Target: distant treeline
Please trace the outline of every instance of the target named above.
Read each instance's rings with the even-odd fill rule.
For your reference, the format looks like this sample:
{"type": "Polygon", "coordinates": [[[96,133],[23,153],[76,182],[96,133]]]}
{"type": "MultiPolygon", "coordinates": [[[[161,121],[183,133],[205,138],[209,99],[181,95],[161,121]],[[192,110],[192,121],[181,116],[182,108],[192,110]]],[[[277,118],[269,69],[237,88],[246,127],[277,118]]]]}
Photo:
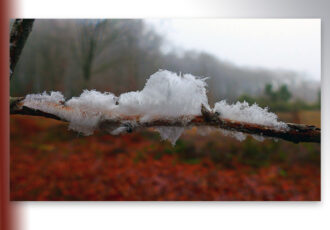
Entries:
{"type": "Polygon", "coordinates": [[[299,99],[292,99],[292,94],[288,89],[287,85],[281,85],[276,91],[271,84],[266,84],[263,95],[258,97],[254,97],[244,94],[237,99],[242,102],[245,101],[251,104],[256,103],[263,107],[268,107],[272,111],[278,111],[285,112],[303,110],[319,110],[321,107],[321,95],[319,90],[318,95],[318,100],[313,103],[308,103],[299,99]]]}
{"type": "Polygon", "coordinates": [[[293,98],[303,101],[313,102],[317,101],[317,95],[319,88],[319,82],[309,82],[301,81],[297,73],[290,71],[274,71],[263,69],[255,69],[239,67],[229,62],[225,62],[210,54],[196,51],[184,51],[179,53],[175,50],[165,53],[161,50],[165,43],[164,39],[142,20],[122,19],[100,20],[45,20],[41,19],[36,21],[32,32],[27,42],[11,82],[11,95],[15,96],[52,90],[62,91],[68,97],[79,95],[83,89],[96,89],[100,91],[109,91],[117,94],[128,91],[142,89],[147,78],[153,73],[160,69],[166,69],[180,73],[190,73],[198,76],[209,77],[207,81],[209,86],[209,98],[211,104],[221,99],[226,99],[230,102],[236,100],[240,95],[259,96],[263,95],[265,85],[269,83],[277,87],[284,83],[288,85],[293,98]]]}

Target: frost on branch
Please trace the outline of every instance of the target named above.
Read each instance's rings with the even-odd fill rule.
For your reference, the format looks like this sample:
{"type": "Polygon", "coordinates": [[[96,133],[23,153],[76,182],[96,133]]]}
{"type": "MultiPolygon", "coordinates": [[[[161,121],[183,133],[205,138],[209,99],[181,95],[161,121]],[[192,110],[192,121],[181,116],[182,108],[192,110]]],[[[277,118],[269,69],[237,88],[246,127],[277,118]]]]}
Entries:
{"type": "MultiPolygon", "coordinates": [[[[223,100],[216,103],[213,110],[218,113],[221,117],[237,121],[252,123],[257,124],[268,126],[278,129],[287,129],[287,125],[283,122],[278,121],[278,118],[276,114],[269,112],[267,107],[263,108],[259,107],[256,103],[250,106],[247,102],[237,102],[234,104],[229,104],[224,100],[223,100]]],[[[241,132],[236,132],[225,130],[220,130],[224,135],[228,136],[232,136],[241,141],[245,140],[246,135],[241,132]]],[[[259,141],[263,141],[264,137],[260,135],[250,135],[255,139],[259,141]]]]}
{"type": "Polygon", "coordinates": [[[227,118],[232,120],[252,123],[264,125],[269,126],[276,127],[280,129],[288,127],[284,122],[279,122],[276,114],[269,112],[267,107],[263,108],[259,107],[256,103],[250,106],[247,102],[237,102],[231,105],[227,104],[225,100],[217,102],[214,107],[214,111],[219,113],[222,118],[227,118]]]}
{"type": "MultiPolygon", "coordinates": [[[[91,135],[99,126],[103,121],[120,121],[118,126],[118,124],[108,127],[108,131],[113,134],[118,134],[122,132],[126,132],[153,121],[162,120],[169,121],[172,125],[170,127],[161,125],[156,125],[156,129],[160,134],[163,139],[170,140],[173,145],[182,133],[189,122],[196,116],[201,116],[201,105],[214,114],[218,114],[220,118],[227,118],[233,120],[269,126],[278,129],[283,129],[287,128],[285,123],[278,121],[275,114],[254,104],[250,106],[246,102],[230,105],[223,101],[217,102],[212,110],[208,103],[205,77],[204,79],[188,74],[181,76],[169,71],[161,70],[151,75],[147,81],[144,88],[140,91],[124,93],[118,96],[118,97],[109,92],[102,93],[94,90],[84,90],[82,94],[78,97],[74,97],[66,101],[60,92],[27,95],[22,102],[24,106],[37,110],[53,114],[61,119],[69,122],[69,128],[87,135],[91,135]],[[180,127],[175,125],[179,120],[180,127]]],[[[221,130],[224,134],[233,136],[240,140],[245,140],[245,133],[221,130]]]]}
{"type": "Polygon", "coordinates": [[[24,100],[24,102],[32,104],[31,105],[31,107],[36,106],[36,107],[39,105],[44,104],[44,102],[52,102],[57,103],[64,102],[65,100],[64,96],[59,92],[50,92],[50,94],[48,94],[45,92],[41,94],[31,94],[26,96],[24,100]]]}
{"type": "MultiPolygon", "coordinates": [[[[65,100],[61,93],[55,92],[32,95],[28,95],[23,102],[25,106],[54,114],[63,119],[70,122],[69,128],[83,133],[86,135],[91,135],[101,121],[107,119],[114,119],[122,117],[136,116],[143,122],[161,118],[169,120],[174,120],[184,116],[188,123],[190,117],[201,114],[200,110],[201,104],[208,105],[205,80],[201,79],[189,74],[181,76],[171,72],[163,70],[151,75],[142,91],[130,92],[122,94],[118,97],[111,93],[101,93],[94,90],[90,91],[86,90],[78,97],[73,97],[64,104],[72,109],[68,110],[58,110],[50,104],[44,102],[52,102],[59,103],[65,100]]],[[[174,144],[176,140],[181,134],[181,128],[171,127],[157,127],[163,139],[169,139],[174,144]]],[[[124,131],[126,129],[118,127],[110,132],[118,134],[120,130],[124,131]]]]}

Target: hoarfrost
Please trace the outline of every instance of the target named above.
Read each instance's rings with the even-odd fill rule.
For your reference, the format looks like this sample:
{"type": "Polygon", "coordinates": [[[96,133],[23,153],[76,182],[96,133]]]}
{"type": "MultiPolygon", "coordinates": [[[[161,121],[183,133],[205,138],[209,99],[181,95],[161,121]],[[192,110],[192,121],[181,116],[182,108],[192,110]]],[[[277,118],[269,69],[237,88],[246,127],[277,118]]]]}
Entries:
{"type": "Polygon", "coordinates": [[[269,112],[267,107],[263,108],[259,107],[256,103],[250,106],[247,102],[237,102],[234,104],[229,104],[224,100],[216,103],[214,109],[214,111],[219,113],[221,118],[227,118],[233,120],[252,123],[263,125],[270,126],[280,129],[287,128],[287,125],[283,122],[279,122],[276,114],[269,112]]]}
{"type": "MultiPolygon", "coordinates": [[[[32,103],[37,102],[34,104],[38,105],[40,101],[45,102],[52,102],[57,103],[64,102],[65,100],[65,99],[61,92],[54,92],[54,91],[49,94],[48,94],[45,92],[44,92],[41,94],[32,94],[26,95],[25,100],[24,98],[24,103],[32,103]]],[[[29,105],[33,106],[30,104],[29,104],[29,105]]]]}
{"type": "MultiPolygon", "coordinates": [[[[108,92],[104,93],[98,92],[94,90],[86,90],[78,97],[74,97],[65,103],[72,110],[59,110],[51,104],[45,102],[59,103],[65,99],[60,92],[56,92],[28,95],[24,101],[24,104],[29,107],[54,114],[65,120],[70,121],[69,128],[87,135],[91,135],[101,121],[107,118],[115,118],[122,115],[129,116],[139,116],[141,122],[146,122],[156,118],[170,119],[174,120],[181,116],[188,115],[192,117],[201,114],[201,104],[208,106],[208,101],[206,93],[206,84],[205,80],[194,76],[190,74],[185,74],[181,76],[169,71],[161,70],[154,74],[148,79],[144,88],[140,91],[124,93],[117,97],[113,94],[108,92]]],[[[158,129],[163,139],[169,139],[173,144],[182,133],[179,128],[162,127],[158,129]]],[[[118,127],[110,132],[113,134],[118,134],[125,131],[125,127],[118,127]]],[[[189,122],[189,117],[185,122],[189,122]]]]}
{"type": "Polygon", "coordinates": [[[266,138],[260,135],[251,135],[254,139],[260,142],[264,141],[265,139],[266,138]]]}
{"type": "Polygon", "coordinates": [[[223,135],[233,137],[240,141],[244,141],[246,139],[246,135],[241,132],[232,131],[221,129],[218,130],[223,134],[223,135]]]}
{"type": "MultiPolygon", "coordinates": [[[[84,90],[82,94],[78,97],[74,97],[65,102],[64,96],[59,92],[55,92],[27,95],[23,102],[25,106],[53,114],[69,122],[69,128],[90,136],[102,121],[108,119],[114,119],[125,116],[136,116],[140,118],[140,122],[147,122],[156,119],[166,119],[174,121],[179,118],[185,117],[187,123],[194,116],[201,115],[201,105],[203,104],[206,108],[211,110],[207,100],[206,89],[207,85],[204,79],[188,74],[181,75],[165,70],[161,70],[151,75],[141,91],[130,92],[122,94],[118,97],[109,92],[102,93],[94,90],[84,90]],[[62,106],[64,103],[71,109],[58,109],[58,106],[62,106]]],[[[240,121],[266,125],[278,128],[285,128],[287,124],[277,121],[277,116],[273,113],[268,112],[268,108],[262,108],[255,104],[250,106],[247,102],[238,102],[232,105],[227,104],[225,100],[216,103],[213,111],[218,112],[220,117],[240,121]]],[[[157,127],[156,129],[160,134],[162,139],[168,140],[174,145],[176,141],[184,131],[184,127],[157,127]]],[[[226,135],[233,136],[239,140],[244,140],[247,136],[240,132],[236,132],[221,130],[226,135]]],[[[118,127],[112,127],[108,131],[112,134],[118,134],[127,131],[127,127],[123,125],[118,127]]],[[[205,129],[205,131],[213,129],[205,129]]]]}
{"type": "Polygon", "coordinates": [[[124,93],[119,96],[119,105],[118,109],[121,114],[137,115],[141,115],[143,120],[147,121],[153,119],[153,117],[172,118],[176,118],[183,115],[191,115],[193,116],[201,114],[201,104],[209,105],[206,93],[206,84],[205,79],[201,79],[190,74],[186,74],[182,76],[179,76],[175,73],[163,70],[155,73],[156,74],[151,75],[142,91],[124,93]]]}
{"type": "Polygon", "coordinates": [[[163,140],[169,140],[172,144],[174,146],[177,140],[181,135],[183,133],[184,129],[183,127],[156,127],[155,129],[159,132],[162,139],[163,140]]]}

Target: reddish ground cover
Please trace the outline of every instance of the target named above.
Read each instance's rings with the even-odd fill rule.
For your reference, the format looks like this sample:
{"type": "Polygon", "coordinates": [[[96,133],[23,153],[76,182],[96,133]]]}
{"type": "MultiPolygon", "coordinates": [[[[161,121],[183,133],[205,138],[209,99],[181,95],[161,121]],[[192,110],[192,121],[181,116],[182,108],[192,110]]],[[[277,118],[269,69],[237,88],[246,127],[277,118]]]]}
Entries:
{"type": "Polygon", "coordinates": [[[16,200],[156,200],[274,200],[320,200],[320,146],[316,144],[297,145],[286,142],[267,141],[260,143],[250,139],[244,142],[238,142],[230,138],[211,135],[204,137],[192,133],[185,134],[175,148],[165,142],[160,141],[158,135],[146,131],[118,136],[113,136],[102,133],[87,137],[80,136],[73,132],[67,130],[65,124],[49,119],[17,116],[11,116],[11,157],[10,161],[11,199],[16,200]]]}

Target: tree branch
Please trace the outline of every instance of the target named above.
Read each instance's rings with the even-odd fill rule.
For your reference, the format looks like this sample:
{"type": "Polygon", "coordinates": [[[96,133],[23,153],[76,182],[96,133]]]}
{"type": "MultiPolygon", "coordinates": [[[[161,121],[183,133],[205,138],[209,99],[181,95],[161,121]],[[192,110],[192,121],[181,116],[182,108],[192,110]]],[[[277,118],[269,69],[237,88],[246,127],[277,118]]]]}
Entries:
{"type": "Polygon", "coordinates": [[[20,57],[22,51],[24,47],[26,41],[32,29],[33,23],[34,23],[34,19],[16,19],[12,27],[10,34],[10,79],[11,79],[15,69],[17,63],[20,57]]]}
{"type": "MultiPolygon", "coordinates": [[[[202,105],[201,110],[202,116],[189,117],[189,122],[187,122],[187,117],[182,117],[174,120],[159,119],[155,119],[151,121],[143,122],[140,121],[139,117],[134,117],[122,116],[119,118],[115,118],[105,119],[100,122],[98,128],[101,129],[106,129],[115,126],[120,126],[127,127],[127,132],[132,131],[134,127],[144,127],[169,126],[179,126],[183,127],[188,126],[211,126],[221,128],[227,130],[259,135],[267,137],[277,138],[297,143],[300,142],[313,142],[320,143],[320,135],[321,131],[318,127],[299,124],[287,123],[288,129],[279,129],[269,126],[231,120],[223,118],[216,113],[209,111],[202,105]],[[136,123],[136,126],[130,126],[128,122],[132,122],[136,123]]],[[[26,41],[33,27],[34,19],[17,19],[13,24],[10,35],[10,78],[11,78],[26,41]]],[[[50,118],[63,121],[67,121],[57,115],[28,107],[24,103],[24,97],[19,98],[10,98],[10,114],[16,114],[38,116],[50,118]]],[[[45,102],[49,106],[53,106],[55,110],[53,111],[68,110],[73,110],[69,107],[58,103],[45,102]]]]}
{"type": "MultiPolygon", "coordinates": [[[[127,127],[127,132],[131,132],[134,128],[147,127],[167,126],[169,127],[173,126],[177,127],[196,126],[210,126],[232,131],[243,132],[243,133],[259,135],[266,137],[277,138],[296,143],[303,142],[311,142],[320,143],[320,136],[321,132],[320,128],[308,125],[287,123],[288,129],[279,129],[274,127],[251,123],[243,122],[222,118],[216,113],[209,111],[202,105],[201,110],[202,115],[200,116],[189,117],[190,122],[187,122],[187,117],[181,117],[174,120],[162,119],[154,119],[151,121],[141,122],[139,116],[120,116],[120,118],[103,119],[98,125],[98,129],[105,130],[115,126],[120,126],[127,127]],[[127,125],[130,121],[136,124],[134,127],[127,125]]],[[[50,118],[65,121],[65,120],[56,115],[39,110],[34,109],[24,105],[22,98],[11,98],[10,113],[15,114],[38,116],[50,118]]],[[[74,110],[64,104],[46,102],[47,106],[51,106],[58,111],[65,110],[74,110]]]]}

